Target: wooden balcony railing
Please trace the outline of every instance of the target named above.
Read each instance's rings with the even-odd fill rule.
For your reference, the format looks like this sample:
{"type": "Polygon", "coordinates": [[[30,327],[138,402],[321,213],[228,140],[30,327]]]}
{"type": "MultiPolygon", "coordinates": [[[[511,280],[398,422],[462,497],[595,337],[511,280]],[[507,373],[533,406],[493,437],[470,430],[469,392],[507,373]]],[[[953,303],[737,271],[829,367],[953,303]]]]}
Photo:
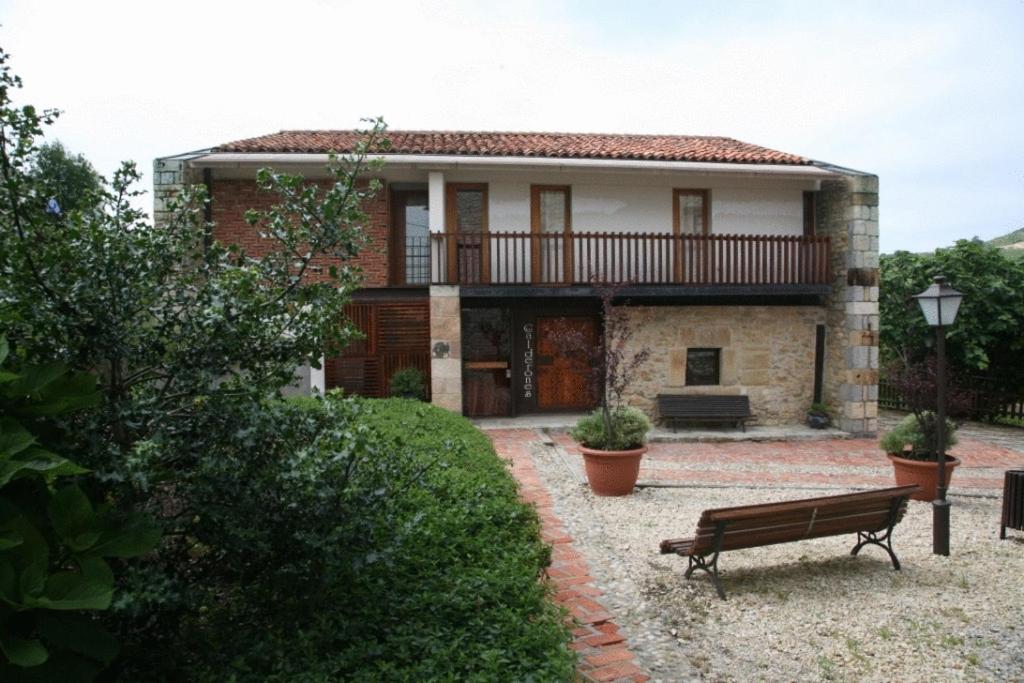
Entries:
{"type": "Polygon", "coordinates": [[[579,284],[726,285],[827,284],[831,282],[829,264],[830,244],[828,236],[703,235],[675,235],[660,233],[573,233],[569,235],[509,232],[484,235],[435,234],[431,236],[431,284],[494,285],[564,285],[579,284]]]}

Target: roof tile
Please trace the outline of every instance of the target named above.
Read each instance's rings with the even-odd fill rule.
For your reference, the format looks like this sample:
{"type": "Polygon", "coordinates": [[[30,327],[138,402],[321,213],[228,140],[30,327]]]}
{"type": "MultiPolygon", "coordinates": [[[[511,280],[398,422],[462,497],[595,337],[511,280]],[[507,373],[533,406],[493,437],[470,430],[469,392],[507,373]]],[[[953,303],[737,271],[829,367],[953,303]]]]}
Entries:
{"type": "MultiPolygon", "coordinates": [[[[801,156],[782,152],[724,137],[670,135],[500,132],[444,131],[405,131],[395,130],[386,132],[392,154],[603,159],[802,165],[809,165],[812,161],[801,156]]],[[[214,148],[215,152],[266,153],[347,153],[352,151],[358,141],[365,139],[365,133],[351,130],[291,130],[227,143],[214,148]]]]}

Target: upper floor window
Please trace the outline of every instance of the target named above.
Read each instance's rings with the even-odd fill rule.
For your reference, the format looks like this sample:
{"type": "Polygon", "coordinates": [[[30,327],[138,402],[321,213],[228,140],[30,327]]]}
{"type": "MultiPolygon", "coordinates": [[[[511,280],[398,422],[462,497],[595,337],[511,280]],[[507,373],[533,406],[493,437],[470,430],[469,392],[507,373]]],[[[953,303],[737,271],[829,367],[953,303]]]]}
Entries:
{"type": "Polygon", "coordinates": [[[448,183],[445,206],[447,228],[450,238],[447,243],[446,255],[448,276],[450,280],[465,283],[489,282],[490,278],[490,243],[488,235],[488,185],[481,183],[448,183]]]}
{"type": "Polygon", "coordinates": [[[708,190],[675,189],[673,193],[673,227],[675,235],[700,235],[709,233],[709,211],[708,190]]]}
{"type": "Polygon", "coordinates": [[[565,281],[566,275],[573,273],[572,258],[572,248],[567,244],[571,231],[571,199],[569,186],[531,185],[531,232],[535,235],[531,240],[531,276],[533,282],[550,283],[559,283],[565,281]]]}
{"type": "Polygon", "coordinates": [[[427,285],[430,281],[430,246],[428,196],[425,190],[393,190],[391,195],[392,237],[389,243],[391,276],[391,285],[427,285]]]}

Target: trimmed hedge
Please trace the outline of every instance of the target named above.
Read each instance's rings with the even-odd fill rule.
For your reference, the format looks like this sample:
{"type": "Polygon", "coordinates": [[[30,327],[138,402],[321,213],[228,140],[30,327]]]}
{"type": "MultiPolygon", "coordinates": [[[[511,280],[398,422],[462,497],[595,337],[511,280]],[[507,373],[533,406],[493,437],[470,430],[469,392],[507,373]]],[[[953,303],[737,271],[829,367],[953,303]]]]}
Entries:
{"type": "Polygon", "coordinates": [[[548,600],[547,586],[538,579],[550,560],[550,548],[540,540],[537,513],[518,499],[516,485],[487,438],[462,417],[415,400],[330,398],[278,401],[245,410],[219,406],[210,419],[236,425],[239,439],[205,452],[192,481],[210,500],[196,528],[202,555],[192,554],[187,571],[209,576],[191,596],[173,636],[157,644],[140,636],[120,671],[123,680],[274,681],[572,681],[575,661],[562,611],[548,600]]]}
{"type": "Polygon", "coordinates": [[[347,655],[363,675],[415,680],[572,680],[575,657],[568,648],[569,634],[560,612],[546,598],[546,587],[537,580],[550,561],[550,549],[539,537],[539,522],[533,509],[519,501],[516,485],[488,439],[465,418],[413,399],[361,400],[368,409],[365,420],[387,442],[410,449],[425,468],[421,484],[399,492],[409,513],[421,519],[411,545],[391,566],[367,576],[361,586],[360,633],[354,634],[347,655]]]}

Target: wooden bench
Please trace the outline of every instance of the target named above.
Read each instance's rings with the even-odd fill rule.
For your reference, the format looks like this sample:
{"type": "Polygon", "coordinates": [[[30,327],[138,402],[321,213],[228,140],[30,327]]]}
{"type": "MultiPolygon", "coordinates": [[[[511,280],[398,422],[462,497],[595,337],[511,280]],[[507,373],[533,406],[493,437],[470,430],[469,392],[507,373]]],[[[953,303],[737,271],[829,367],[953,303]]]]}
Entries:
{"type": "Polygon", "coordinates": [[[850,553],[855,556],[865,544],[878,545],[888,552],[895,570],[901,567],[891,545],[892,528],[903,518],[910,495],[919,490],[919,486],[913,485],[848,494],[766,504],[706,510],[702,512],[694,538],[663,540],[660,546],[662,554],[676,554],[688,558],[687,580],[697,568],[707,573],[721,598],[726,599],[719,577],[717,565],[720,552],[850,533],[857,533],[857,542],[850,553]]]}
{"type": "Polygon", "coordinates": [[[675,432],[676,422],[730,422],[741,426],[744,432],[746,422],[755,418],[750,411],[749,397],[745,395],[681,395],[659,394],[657,398],[659,417],[667,423],[671,423],[675,432]]]}

